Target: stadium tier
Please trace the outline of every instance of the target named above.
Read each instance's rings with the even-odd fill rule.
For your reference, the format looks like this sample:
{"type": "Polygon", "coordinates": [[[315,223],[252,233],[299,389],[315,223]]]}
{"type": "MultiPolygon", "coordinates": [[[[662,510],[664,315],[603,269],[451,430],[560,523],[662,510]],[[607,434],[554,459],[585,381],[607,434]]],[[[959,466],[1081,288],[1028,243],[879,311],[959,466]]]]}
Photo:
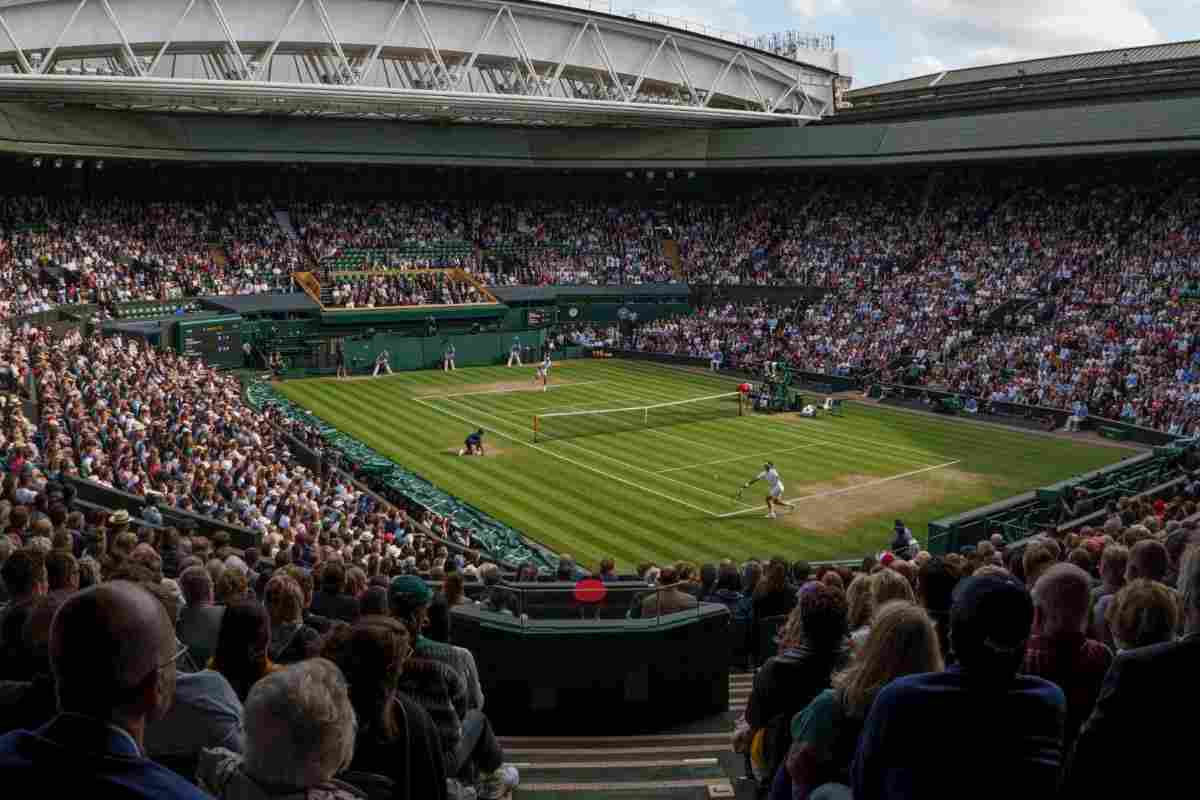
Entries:
{"type": "Polygon", "coordinates": [[[880,800],[952,797],[1164,797],[1184,792],[1200,637],[1200,48],[1192,41],[952,70],[853,91],[848,59],[829,36],[749,36],[588,0],[267,0],[164,4],[140,0],[0,2],[0,221],[0,793],[73,798],[403,800],[880,800]]]}

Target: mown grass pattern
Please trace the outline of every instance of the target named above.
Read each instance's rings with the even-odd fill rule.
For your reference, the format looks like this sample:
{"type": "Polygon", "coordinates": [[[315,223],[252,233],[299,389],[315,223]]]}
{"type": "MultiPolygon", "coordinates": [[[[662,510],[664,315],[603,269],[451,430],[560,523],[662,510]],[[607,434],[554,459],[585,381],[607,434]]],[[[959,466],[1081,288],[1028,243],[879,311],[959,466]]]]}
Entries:
{"type": "MultiPolygon", "coordinates": [[[[1120,460],[1132,451],[900,411],[867,403],[850,403],[844,417],[810,420],[756,415],[534,444],[530,423],[535,413],[624,407],[699,397],[730,390],[728,379],[640,362],[570,361],[555,365],[550,392],[524,391],[444,397],[502,383],[532,387],[533,369],[495,367],[403,373],[371,380],[316,379],[285,382],[280,389],[288,398],[400,464],[557,551],[570,553],[586,565],[611,556],[626,570],[643,561],[706,560],[763,555],[816,559],[857,557],[886,547],[896,508],[860,508],[865,489],[801,503],[788,521],[763,519],[761,483],[737,502],[733,492],[770,459],[784,477],[788,498],[880,480],[948,462],[972,480],[948,495],[909,508],[901,515],[923,541],[928,521],[957,513],[1120,460]],[[811,527],[805,522],[805,503],[837,504],[854,518],[848,524],[811,527]],[[499,454],[481,459],[460,458],[455,453],[474,424],[490,429],[484,441],[499,454]],[[744,515],[718,518],[740,510],[744,515]]],[[[942,477],[933,470],[889,484],[899,492],[942,477]]]]}

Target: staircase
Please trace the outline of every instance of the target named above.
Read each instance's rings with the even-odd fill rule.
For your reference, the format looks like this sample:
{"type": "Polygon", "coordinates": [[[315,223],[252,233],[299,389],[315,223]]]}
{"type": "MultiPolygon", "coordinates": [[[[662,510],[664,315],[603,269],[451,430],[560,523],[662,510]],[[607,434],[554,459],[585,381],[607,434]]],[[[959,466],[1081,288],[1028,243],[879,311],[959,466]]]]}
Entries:
{"type": "Polygon", "coordinates": [[[281,232],[289,239],[293,241],[299,241],[299,236],[290,219],[290,215],[288,211],[280,209],[274,209],[272,214],[281,232]]]}
{"type": "MultiPolygon", "coordinates": [[[[513,794],[514,800],[597,800],[612,798],[619,800],[753,800],[753,784],[738,779],[744,773],[743,757],[732,752],[730,743],[734,719],[741,714],[750,696],[753,673],[730,673],[730,712],[698,726],[703,731],[637,736],[591,737],[499,737],[507,761],[520,769],[521,783],[513,794]]],[[[580,726],[586,726],[586,709],[581,709],[580,726]]]]}

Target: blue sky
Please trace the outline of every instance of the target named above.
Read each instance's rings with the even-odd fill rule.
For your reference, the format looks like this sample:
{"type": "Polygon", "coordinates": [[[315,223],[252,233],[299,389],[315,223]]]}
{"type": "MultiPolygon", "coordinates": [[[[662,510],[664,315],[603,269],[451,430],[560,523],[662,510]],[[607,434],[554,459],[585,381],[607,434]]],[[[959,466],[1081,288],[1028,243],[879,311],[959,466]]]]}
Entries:
{"type": "Polygon", "coordinates": [[[701,21],[723,29],[755,34],[794,29],[837,36],[837,47],[851,56],[855,88],[951,68],[1142,44],[1200,38],[1200,0],[936,0],[660,0],[612,0],[614,12],[630,7],[701,21]]]}

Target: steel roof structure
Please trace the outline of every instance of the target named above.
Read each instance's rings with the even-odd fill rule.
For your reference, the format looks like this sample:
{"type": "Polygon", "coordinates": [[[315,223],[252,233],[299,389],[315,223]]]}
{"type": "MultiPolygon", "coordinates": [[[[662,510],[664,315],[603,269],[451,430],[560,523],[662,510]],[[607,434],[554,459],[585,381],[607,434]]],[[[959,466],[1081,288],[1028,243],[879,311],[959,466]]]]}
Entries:
{"type": "Polygon", "coordinates": [[[848,64],[837,51],[815,47],[788,58],[722,37],[578,7],[521,0],[0,0],[0,65],[0,100],[122,109],[530,125],[664,127],[744,127],[806,124],[832,112],[835,84],[848,64]]]}

